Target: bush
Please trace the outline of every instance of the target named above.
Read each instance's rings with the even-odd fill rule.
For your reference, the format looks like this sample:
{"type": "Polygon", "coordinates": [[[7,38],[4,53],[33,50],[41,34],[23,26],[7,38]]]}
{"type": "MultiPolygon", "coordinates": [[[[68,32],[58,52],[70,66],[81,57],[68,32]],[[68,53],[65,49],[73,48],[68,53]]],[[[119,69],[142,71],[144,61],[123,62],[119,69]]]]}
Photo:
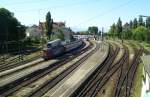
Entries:
{"type": "Polygon", "coordinates": [[[149,34],[148,36],[149,31],[146,27],[142,26],[141,26],[137,27],[137,28],[133,30],[133,39],[141,41],[148,41],[149,39],[148,38],[149,34]]]}

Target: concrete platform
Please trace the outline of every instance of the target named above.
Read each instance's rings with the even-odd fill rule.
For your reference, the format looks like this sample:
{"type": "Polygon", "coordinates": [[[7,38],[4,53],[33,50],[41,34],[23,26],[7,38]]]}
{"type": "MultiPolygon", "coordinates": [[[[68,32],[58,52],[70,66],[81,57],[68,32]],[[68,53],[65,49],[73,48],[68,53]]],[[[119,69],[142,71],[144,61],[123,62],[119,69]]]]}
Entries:
{"type": "Polygon", "coordinates": [[[81,85],[84,81],[85,80],[93,73],[96,69],[106,58],[107,57],[109,48],[108,45],[100,45],[104,47],[101,48],[94,54],[89,58],[88,59],[88,60],[83,63],[83,65],[74,72],[73,72],[64,79],[61,81],[54,87],[46,93],[43,97],[68,97],[81,85]]]}

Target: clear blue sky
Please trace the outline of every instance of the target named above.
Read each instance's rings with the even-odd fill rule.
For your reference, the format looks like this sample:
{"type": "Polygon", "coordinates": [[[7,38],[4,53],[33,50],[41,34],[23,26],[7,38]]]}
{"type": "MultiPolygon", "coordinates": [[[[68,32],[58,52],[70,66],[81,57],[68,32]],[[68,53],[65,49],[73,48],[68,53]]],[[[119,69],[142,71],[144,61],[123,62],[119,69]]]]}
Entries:
{"type": "Polygon", "coordinates": [[[103,27],[107,30],[112,24],[112,23],[117,22],[118,18],[121,17],[122,22],[128,21],[136,17],[138,17],[138,15],[150,15],[150,0],[0,0],[0,7],[3,7],[10,10],[12,12],[14,12],[15,16],[22,24],[29,25],[34,24],[38,24],[39,20],[41,21],[45,21],[45,16],[48,11],[50,11],[53,19],[55,20],[53,21],[66,21],[66,25],[71,28],[75,30],[79,30],[78,29],[82,30],[87,28],[90,26],[98,26],[99,28],[103,27]]]}

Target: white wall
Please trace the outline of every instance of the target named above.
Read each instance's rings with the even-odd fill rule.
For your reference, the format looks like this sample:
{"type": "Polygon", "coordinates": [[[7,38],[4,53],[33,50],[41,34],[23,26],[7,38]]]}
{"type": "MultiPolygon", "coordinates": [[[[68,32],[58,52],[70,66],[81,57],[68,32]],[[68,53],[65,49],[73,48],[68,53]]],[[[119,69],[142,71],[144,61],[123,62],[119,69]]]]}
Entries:
{"type": "Polygon", "coordinates": [[[150,92],[149,95],[146,91],[150,89],[150,76],[149,78],[147,71],[146,73],[144,69],[143,72],[144,70],[143,74],[146,79],[144,83],[144,79],[142,83],[143,87],[142,85],[142,90],[141,97],[146,97],[150,97],[150,92]],[[147,95],[148,96],[146,96],[146,95],[147,95]]]}

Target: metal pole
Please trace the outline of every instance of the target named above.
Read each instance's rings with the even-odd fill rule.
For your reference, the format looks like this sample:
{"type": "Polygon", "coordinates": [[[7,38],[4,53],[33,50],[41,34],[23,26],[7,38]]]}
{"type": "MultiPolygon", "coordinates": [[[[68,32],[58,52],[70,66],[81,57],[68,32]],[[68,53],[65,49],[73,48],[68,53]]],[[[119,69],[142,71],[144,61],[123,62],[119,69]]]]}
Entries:
{"type": "Polygon", "coordinates": [[[2,50],[4,50],[4,52],[2,52],[3,56],[3,64],[5,64],[5,42],[3,42],[2,46],[2,50]]]}
{"type": "Polygon", "coordinates": [[[121,33],[121,39],[123,45],[123,35],[121,33]]]}
{"type": "Polygon", "coordinates": [[[102,27],[101,38],[102,38],[101,47],[102,52],[103,50],[103,34],[104,28],[102,27]]]}
{"type": "Polygon", "coordinates": [[[38,10],[39,20],[39,24],[41,31],[41,43],[43,49],[44,47],[44,29],[42,23],[40,21],[40,13],[42,9],[40,9],[38,10]]]}
{"type": "Polygon", "coordinates": [[[8,27],[6,27],[6,42],[4,42],[6,48],[5,52],[4,61],[5,63],[5,57],[7,60],[6,56],[7,58],[8,50],[8,27]]]}
{"type": "Polygon", "coordinates": [[[20,37],[21,39],[20,34],[20,28],[19,30],[20,26],[18,26],[18,37],[19,49],[19,61],[23,60],[23,58],[21,48],[22,45],[21,44],[20,37]]]}
{"type": "Polygon", "coordinates": [[[44,29],[42,23],[39,21],[40,30],[41,34],[41,45],[43,49],[44,47],[44,29]]]}
{"type": "Polygon", "coordinates": [[[19,49],[19,61],[21,61],[21,53],[20,44],[21,46],[20,41],[20,31],[18,29],[18,37],[19,49]]]}
{"type": "Polygon", "coordinates": [[[102,26],[102,34],[101,32],[102,42],[103,40],[103,36],[104,28],[102,26]]]}

